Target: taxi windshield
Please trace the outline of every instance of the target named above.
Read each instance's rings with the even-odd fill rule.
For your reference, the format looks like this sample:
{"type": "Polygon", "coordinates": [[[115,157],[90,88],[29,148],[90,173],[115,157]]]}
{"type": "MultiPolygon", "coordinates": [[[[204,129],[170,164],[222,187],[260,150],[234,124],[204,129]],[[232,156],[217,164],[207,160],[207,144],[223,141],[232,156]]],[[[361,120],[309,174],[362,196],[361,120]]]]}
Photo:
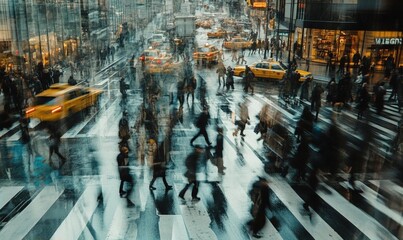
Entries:
{"type": "Polygon", "coordinates": [[[58,98],[50,96],[39,96],[41,97],[36,97],[35,101],[35,105],[57,105],[58,101],[58,98]]]}
{"type": "Polygon", "coordinates": [[[199,47],[198,50],[198,52],[202,52],[206,53],[211,51],[210,48],[206,47],[199,47]]]}

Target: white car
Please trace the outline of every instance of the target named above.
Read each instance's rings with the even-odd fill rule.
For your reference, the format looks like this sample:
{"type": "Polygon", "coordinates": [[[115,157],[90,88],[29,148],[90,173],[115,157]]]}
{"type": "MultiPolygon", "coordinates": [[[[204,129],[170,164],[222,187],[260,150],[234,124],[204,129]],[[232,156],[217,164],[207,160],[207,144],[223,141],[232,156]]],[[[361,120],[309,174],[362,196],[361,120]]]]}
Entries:
{"type": "Polygon", "coordinates": [[[151,44],[162,45],[165,41],[166,43],[166,38],[163,34],[159,34],[160,33],[156,34],[153,34],[149,40],[148,39],[149,44],[151,44]]]}

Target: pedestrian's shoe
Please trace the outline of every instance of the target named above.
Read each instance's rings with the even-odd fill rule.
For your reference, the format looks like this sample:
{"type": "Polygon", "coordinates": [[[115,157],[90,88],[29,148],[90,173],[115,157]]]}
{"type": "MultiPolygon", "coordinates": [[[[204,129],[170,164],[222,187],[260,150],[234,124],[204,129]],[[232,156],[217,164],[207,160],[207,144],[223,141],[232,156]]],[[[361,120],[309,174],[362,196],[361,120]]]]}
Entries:
{"type": "Polygon", "coordinates": [[[119,192],[119,194],[121,198],[124,197],[125,193],[126,195],[126,191],[123,191],[119,192]]]}
{"type": "Polygon", "coordinates": [[[128,199],[127,206],[128,207],[135,207],[135,204],[129,200],[128,199]]]}
{"type": "Polygon", "coordinates": [[[149,186],[149,189],[152,190],[156,190],[156,188],[152,186],[149,186]]]}
{"type": "Polygon", "coordinates": [[[198,197],[194,197],[193,196],[192,201],[200,201],[200,198],[198,197]]]}
{"type": "Polygon", "coordinates": [[[177,196],[183,200],[185,200],[184,195],[185,194],[180,194],[177,196]]]}
{"type": "Polygon", "coordinates": [[[239,134],[242,136],[247,136],[243,133],[239,134]]]}
{"type": "Polygon", "coordinates": [[[174,188],[173,187],[169,185],[167,187],[166,185],[166,190],[170,190],[174,188]]]}
{"type": "Polygon", "coordinates": [[[252,235],[254,236],[252,237],[257,238],[262,238],[262,236],[256,233],[252,235]]]}

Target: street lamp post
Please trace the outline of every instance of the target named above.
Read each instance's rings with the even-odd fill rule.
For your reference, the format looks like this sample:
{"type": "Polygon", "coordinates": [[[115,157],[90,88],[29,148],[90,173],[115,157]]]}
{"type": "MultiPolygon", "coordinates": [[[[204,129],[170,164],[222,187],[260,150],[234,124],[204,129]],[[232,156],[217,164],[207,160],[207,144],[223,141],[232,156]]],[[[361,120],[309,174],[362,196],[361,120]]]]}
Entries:
{"type": "Polygon", "coordinates": [[[291,37],[291,31],[294,27],[293,26],[293,21],[294,7],[295,3],[294,0],[292,0],[291,3],[291,8],[289,24],[288,37],[288,46],[289,50],[288,55],[288,63],[292,62],[291,61],[291,49],[292,51],[291,44],[292,46],[291,37]]]}
{"type": "Polygon", "coordinates": [[[264,52],[264,59],[268,58],[267,57],[268,40],[268,31],[269,15],[269,5],[267,2],[266,13],[266,18],[265,35],[264,52]]]}

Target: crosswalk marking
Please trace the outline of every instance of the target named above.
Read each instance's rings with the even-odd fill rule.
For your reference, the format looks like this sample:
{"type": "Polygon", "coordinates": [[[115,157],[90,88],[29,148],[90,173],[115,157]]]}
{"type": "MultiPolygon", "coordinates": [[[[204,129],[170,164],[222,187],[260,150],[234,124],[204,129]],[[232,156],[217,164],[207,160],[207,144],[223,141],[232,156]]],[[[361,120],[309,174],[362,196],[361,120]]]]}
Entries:
{"type": "MultiPolygon", "coordinates": [[[[361,194],[366,200],[373,207],[387,216],[397,223],[402,225],[403,221],[402,214],[398,212],[397,211],[387,207],[384,203],[379,200],[379,195],[372,189],[363,183],[359,181],[355,181],[356,187],[364,191],[361,194]]],[[[345,182],[341,182],[340,185],[344,186],[348,186],[349,184],[346,180],[345,182]]]]}
{"type": "Polygon", "coordinates": [[[2,209],[17,193],[21,191],[24,187],[20,186],[8,186],[6,187],[1,187],[0,190],[0,209],[2,209]]]}
{"type": "MultiPolygon", "coordinates": [[[[218,239],[214,232],[212,230],[210,226],[211,220],[205,207],[201,201],[195,202],[190,202],[190,199],[185,195],[186,202],[181,204],[180,205],[181,214],[187,230],[190,239],[207,239],[211,240],[218,239]]],[[[175,192],[179,192],[183,186],[182,184],[174,183],[175,192]]],[[[188,192],[192,190],[193,189],[189,189],[188,192]]]]}
{"type": "Polygon", "coordinates": [[[68,215],[63,221],[57,230],[50,239],[56,240],[66,238],[73,240],[78,238],[86,226],[93,213],[98,205],[97,198],[100,192],[99,186],[95,185],[89,185],[80,197],[68,215]]]}
{"type": "Polygon", "coordinates": [[[52,205],[60,196],[63,192],[63,189],[58,189],[54,186],[46,186],[33,200],[22,212],[10,220],[4,227],[0,232],[0,236],[4,239],[22,239],[35,225],[52,205]]]}
{"type": "Polygon", "coordinates": [[[343,238],[336,233],[319,215],[316,218],[316,224],[312,226],[310,219],[305,216],[301,215],[300,211],[304,202],[284,180],[277,177],[269,177],[270,186],[273,191],[278,197],[287,207],[304,227],[315,239],[341,239],[343,238]],[[317,231],[318,228],[321,231],[317,231]]]}
{"type": "Polygon", "coordinates": [[[159,218],[159,226],[160,236],[161,236],[160,240],[187,240],[189,239],[184,221],[181,215],[160,215],[159,218]]]}
{"type": "Polygon", "coordinates": [[[324,183],[320,183],[324,186],[332,193],[330,194],[326,193],[320,190],[316,193],[323,199],[332,207],[336,210],[346,218],[364,234],[370,239],[398,239],[394,236],[379,223],[362,211],[354,206],[332,188],[324,183]]]}

